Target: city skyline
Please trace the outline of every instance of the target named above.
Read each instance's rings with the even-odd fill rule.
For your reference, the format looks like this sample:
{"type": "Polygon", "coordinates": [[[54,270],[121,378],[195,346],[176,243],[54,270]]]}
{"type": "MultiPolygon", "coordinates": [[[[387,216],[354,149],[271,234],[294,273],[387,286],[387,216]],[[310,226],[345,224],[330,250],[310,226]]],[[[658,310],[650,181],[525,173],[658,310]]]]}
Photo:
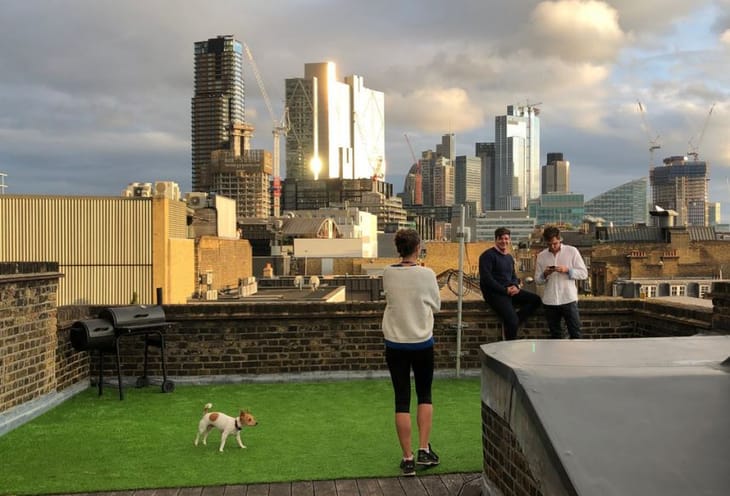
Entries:
{"type": "MultiPolygon", "coordinates": [[[[407,133],[417,154],[429,148],[445,133],[455,134],[456,155],[474,155],[474,143],[494,141],[494,117],[503,114],[505,106],[541,102],[541,166],[549,152],[564,152],[571,162],[571,190],[585,194],[586,200],[628,181],[649,175],[649,142],[659,134],[655,164],[665,157],[687,153],[707,123],[698,155],[709,164],[710,201],[722,201],[723,222],[730,218],[730,146],[724,138],[730,131],[729,77],[724,69],[730,62],[730,3],[726,1],[575,1],[483,2],[479,1],[398,3],[321,2],[305,7],[296,2],[217,2],[214,7],[195,2],[182,9],[173,2],[14,2],[0,0],[4,14],[0,22],[0,39],[7,48],[0,57],[4,69],[0,77],[0,172],[7,173],[5,193],[116,194],[129,182],[171,180],[190,191],[190,112],[192,45],[197,41],[228,33],[250,45],[277,114],[283,107],[285,78],[300,77],[302,64],[332,59],[341,74],[356,74],[385,95],[387,180],[399,191],[412,160],[403,133],[407,133]],[[650,134],[642,128],[638,102],[643,105],[650,134]]],[[[256,127],[251,147],[271,150],[271,123],[251,70],[244,61],[246,120],[256,127]]]]}

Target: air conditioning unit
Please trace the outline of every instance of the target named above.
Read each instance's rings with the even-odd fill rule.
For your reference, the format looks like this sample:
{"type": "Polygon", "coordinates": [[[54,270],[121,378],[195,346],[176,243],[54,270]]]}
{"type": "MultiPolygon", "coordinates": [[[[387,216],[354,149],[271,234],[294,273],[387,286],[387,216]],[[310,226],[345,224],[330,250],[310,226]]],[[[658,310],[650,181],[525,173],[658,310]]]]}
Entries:
{"type": "Polygon", "coordinates": [[[193,209],[204,208],[208,207],[208,194],[200,192],[192,192],[186,194],[186,201],[188,206],[193,209]]]}
{"type": "Polygon", "coordinates": [[[154,197],[164,197],[173,200],[180,200],[180,192],[178,184],[172,181],[158,181],[154,183],[154,197]]]}
{"type": "Polygon", "coordinates": [[[147,183],[135,182],[129,184],[126,189],[122,192],[122,196],[127,197],[152,197],[152,183],[147,183]]]}
{"type": "Polygon", "coordinates": [[[210,301],[214,301],[218,299],[218,291],[216,290],[207,290],[205,293],[205,300],[210,301]]]}

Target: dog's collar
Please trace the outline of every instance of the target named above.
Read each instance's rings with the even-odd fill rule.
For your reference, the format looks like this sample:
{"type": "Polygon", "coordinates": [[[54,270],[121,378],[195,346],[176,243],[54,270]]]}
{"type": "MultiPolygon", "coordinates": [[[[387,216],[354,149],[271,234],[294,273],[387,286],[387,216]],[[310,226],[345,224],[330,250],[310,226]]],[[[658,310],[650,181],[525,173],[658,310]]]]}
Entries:
{"type": "Polygon", "coordinates": [[[237,419],[234,419],[234,423],[237,430],[242,430],[242,426],[239,424],[237,419]]]}

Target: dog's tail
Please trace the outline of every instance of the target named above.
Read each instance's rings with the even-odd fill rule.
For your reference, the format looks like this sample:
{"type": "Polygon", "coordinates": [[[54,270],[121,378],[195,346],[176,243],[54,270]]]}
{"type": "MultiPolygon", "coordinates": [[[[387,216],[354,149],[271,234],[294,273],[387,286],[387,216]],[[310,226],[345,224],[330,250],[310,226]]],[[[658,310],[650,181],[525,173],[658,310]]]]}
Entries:
{"type": "Polygon", "coordinates": [[[212,404],[211,403],[207,403],[204,407],[204,413],[208,413],[208,411],[212,408],[212,404]]]}

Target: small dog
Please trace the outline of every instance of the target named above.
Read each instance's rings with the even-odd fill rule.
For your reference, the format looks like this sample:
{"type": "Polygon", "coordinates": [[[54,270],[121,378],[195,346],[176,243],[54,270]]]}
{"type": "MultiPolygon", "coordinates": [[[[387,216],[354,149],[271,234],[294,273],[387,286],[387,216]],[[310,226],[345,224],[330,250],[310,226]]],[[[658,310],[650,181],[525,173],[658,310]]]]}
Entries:
{"type": "Polygon", "coordinates": [[[241,439],[241,431],[244,426],[256,426],[257,422],[253,415],[246,411],[241,410],[238,417],[232,417],[219,412],[208,412],[212,407],[212,403],[207,403],[204,408],[204,414],[199,423],[198,432],[195,438],[194,444],[196,447],[201,436],[203,445],[207,445],[207,436],[214,427],[221,431],[221,441],[219,451],[222,452],[227,438],[230,434],[235,433],[237,442],[240,448],[246,448],[241,439]]]}

